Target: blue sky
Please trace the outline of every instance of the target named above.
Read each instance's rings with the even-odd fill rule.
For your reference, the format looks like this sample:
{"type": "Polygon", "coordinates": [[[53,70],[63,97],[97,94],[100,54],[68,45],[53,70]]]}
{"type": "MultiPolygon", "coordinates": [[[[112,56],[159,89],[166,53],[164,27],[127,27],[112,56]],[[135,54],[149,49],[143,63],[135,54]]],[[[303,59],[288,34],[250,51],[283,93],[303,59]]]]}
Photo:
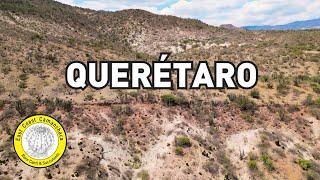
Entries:
{"type": "Polygon", "coordinates": [[[58,0],[56,1],[75,6],[99,10],[113,11],[125,9],[143,9],[157,14],[170,15],[174,15],[179,17],[199,19],[211,25],[232,24],[237,26],[254,25],[270,25],[283,24],[295,21],[320,18],[320,0],[161,0],[134,0],[136,1],[128,0],[58,0]]]}

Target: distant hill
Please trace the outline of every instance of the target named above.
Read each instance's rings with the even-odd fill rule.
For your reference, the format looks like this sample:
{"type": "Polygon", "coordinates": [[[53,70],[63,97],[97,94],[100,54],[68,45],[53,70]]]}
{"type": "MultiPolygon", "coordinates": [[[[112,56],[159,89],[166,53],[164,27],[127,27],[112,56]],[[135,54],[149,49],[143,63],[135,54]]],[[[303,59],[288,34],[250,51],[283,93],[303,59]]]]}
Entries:
{"type": "Polygon", "coordinates": [[[268,26],[270,25],[256,26],[245,26],[242,28],[249,30],[294,30],[311,29],[320,29],[320,18],[318,19],[309,20],[303,21],[298,21],[282,25],[268,26]]]}
{"type": "Polygon", "coordinates": [[[240,29],[232,24],[223,24],[218,27],[229,29],[240,29]]]}

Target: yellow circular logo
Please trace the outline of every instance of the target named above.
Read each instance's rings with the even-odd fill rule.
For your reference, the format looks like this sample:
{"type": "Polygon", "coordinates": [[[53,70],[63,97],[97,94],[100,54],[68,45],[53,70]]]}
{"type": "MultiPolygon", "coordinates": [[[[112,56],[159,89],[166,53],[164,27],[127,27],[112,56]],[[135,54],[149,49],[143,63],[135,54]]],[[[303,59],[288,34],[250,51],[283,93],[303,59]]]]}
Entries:
{"type": "Polygon", "coordinates": [[[35,167],[47,167],[57,162],[62,156],[66,148],[67,139],[66,138],[66,134],[63,128],[60,123],[51,117],[44,115],[36,115],[27,118],[20,123],[15,132],[14,139],[14,148],[19,158],[25,163],[30,166],[35,167]]]}

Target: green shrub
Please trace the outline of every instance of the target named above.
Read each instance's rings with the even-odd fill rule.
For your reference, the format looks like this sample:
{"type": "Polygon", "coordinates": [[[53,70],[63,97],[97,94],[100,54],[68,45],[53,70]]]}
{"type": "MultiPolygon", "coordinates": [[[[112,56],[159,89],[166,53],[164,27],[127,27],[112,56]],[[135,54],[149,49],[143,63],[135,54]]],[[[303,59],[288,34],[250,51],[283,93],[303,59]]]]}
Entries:
{"type": "Polygon", "coordinates": [[[176,155],[183,156],[184,154],[183,148],[181,147],[176,147],[175,149],[175,153],[176,155]]]}
{"type": "Polygon", "coordinates": [[[272,159],[267,155],[269,154],[264,153],[263,155],[262,153],[261,160],[262,160],[264,165],[266,166],[269,171],[273,171],[275,168],[273,164],[272,159]]]}
{"type": "Polygon", "coordinates": [[[269,80],[269,76],[265,75],[262,75],[260,79],[261,79],[262,82],[268,82],[269,80]]]}
{"type": "Polygon", "coordinates": [[[94,95],[92,94],[86,94],[84,98],[84,101],[92,101],[94,99],[94,95]]]}
{"type": "Polygon", "coordinates": [[[253,98],[258,99],[260,98],[260,92],[256,89],[255,89],[250,92],[250,96],[253,98]]]}
{"type": "Polygon", "coordinates": [[[5,102],[2,100],[0,100],[0,109],[1,109],[5,106],[5,102]]]}
{"type": "Polygon", "coordinates": [[[256,171],[258,169],[257,162],[256,160],[249,160],[247,164],[249,169],[252,171],[256,171]]]}
{"type": "Polygon", "coordinates": [[[318,83],[311,83],[311,86],[314,92],[320,94],[320,84],[318,83]]]}
{"type": "Polygon", "coordinates": [[[172,94],[165,94],[161,96],[161,101],[167,105],[168,106],[173,106],[177,105],[177,97],[172,94]]]}
{"type": "Polygon", "coordinates": [[[304,170],[307,170],[312,167],[312,161],[303,159],[299,159],[298,162],[299,166],[304,170]]]}
{"type": "Polygon", "coordinates": [[[313,96],[310,94],[309,94],[304,101],[303,104],[307,106],[311,106],[314,105],[313,96]]]}
{"type": "Polygon", "coordinates": [[[186,136],[180,136],[175,138],[175,142],[176,146],[183,147],[191,147],[191,143],[190,139],[186,136]]]}

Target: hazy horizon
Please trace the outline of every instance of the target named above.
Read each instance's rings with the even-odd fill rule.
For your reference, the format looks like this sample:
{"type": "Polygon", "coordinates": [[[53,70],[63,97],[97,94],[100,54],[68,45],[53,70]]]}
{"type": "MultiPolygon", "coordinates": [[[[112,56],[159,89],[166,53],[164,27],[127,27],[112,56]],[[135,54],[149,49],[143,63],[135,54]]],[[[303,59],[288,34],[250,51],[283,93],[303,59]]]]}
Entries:
{"type": "Polygon", "coordinates": [[[320,1],[314,0],[308,0],[303,2],[296,0],[237,0],[223,1],[201,0],[203,1],[195,0],[167,0],[163,1],[157,0],[145,1],[147,0],[130,1],[126,0],[122,1],[108,0],[57,0],[55,1],[74,6],[96,10],[115,11],[127,9],[139,9],[146,10],[153,13],[163,15],[171,15],[184,18],[198,19],[208,24],[218,26],[222,24],[232,24],[239,27],[244,26],[279,25],[285,24],[297,21],[316,19],[320,17],[320,11],[316,11],[320,8],[320,1]]]}

